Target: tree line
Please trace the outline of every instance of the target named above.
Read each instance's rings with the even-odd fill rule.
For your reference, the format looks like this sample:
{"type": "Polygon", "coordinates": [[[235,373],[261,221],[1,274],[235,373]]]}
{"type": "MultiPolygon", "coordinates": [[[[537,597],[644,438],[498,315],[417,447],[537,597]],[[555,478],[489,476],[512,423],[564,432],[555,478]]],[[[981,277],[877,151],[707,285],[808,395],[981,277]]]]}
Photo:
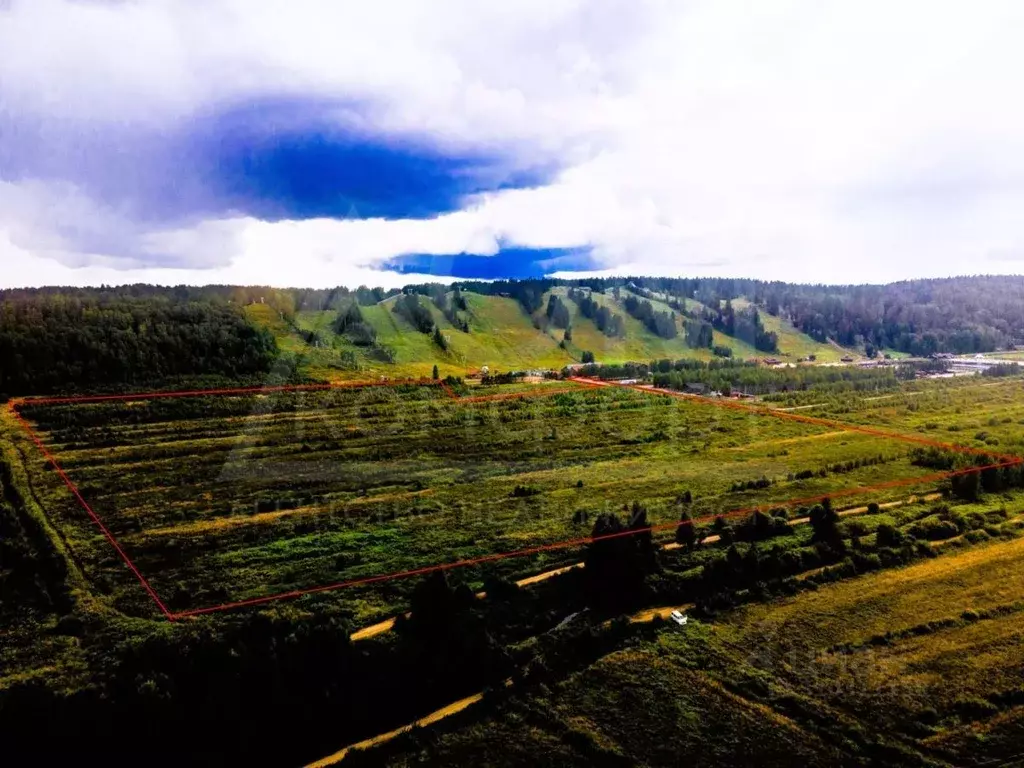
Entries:
{"type": "MultiPolygon", "coordinates": [[[[434,344],[444,351],[448,350],[448,341],[438,325],[434,321],[433,315],[427,306],[421,303],[419,295],[415,293],[404,293],[396,301],[393,308],[394,313],[404,318],[415,328],[422,333],[430,335],[434,344]]],[[[468,333],[468,326],[456,316],[456,320],[462,324],[463,330],[468,333]]],[[[446,307],[452,306],[446,303],[446,307]]]]}
{"type": "MultiPolygon", "coordinates": [[[[674,361],[661,359],[647,367],[651,372],[655,386],[670,389],[685,390],[696,386],[704,390],[712,390],[727,394],[735,392],[757,395],[812,390],[819,392],[870,391],[895,389],[901,381],[913,379],[916,370],[909,366],[889,366],[867,369],[840,367],[801,366],[797,367],[768,367],[755,362],[726,359],[706,362],[686,359],[674,361]]],[[[597,375],[608,375],[602,371],[597,375]]]]}
{"type": "Polygon", "coordinates": [[[663,311],[656,311],[650,301],[637,299],[634,295],[630,294],[625,299],[623,303],[626,310],[630,315],[643,323],[648,330],[663,339],[673,339],[679,334],[674,313],[663,311]]]}
{"type": "Polygon", "coordinates": [[[621,315],[614,314],[608,307],[594,300],[588,291],[570,289],[568,295],[570,300],[574,301],[579,308],[581,314],[592,321],[603,334],[612,338],[620,338],[625,336],[625,325],[621,315]]]}
{"type": "Polygon", "coordinates": [[[778,352],[778,338],[777,333],[766,331],[758,311],[754,306],[748,306],[736,312],[731,299],[727,299],[723,307],[705,308],[700,316],[715,329],[749,344],[759,351],[771,353],[778,352]]]}

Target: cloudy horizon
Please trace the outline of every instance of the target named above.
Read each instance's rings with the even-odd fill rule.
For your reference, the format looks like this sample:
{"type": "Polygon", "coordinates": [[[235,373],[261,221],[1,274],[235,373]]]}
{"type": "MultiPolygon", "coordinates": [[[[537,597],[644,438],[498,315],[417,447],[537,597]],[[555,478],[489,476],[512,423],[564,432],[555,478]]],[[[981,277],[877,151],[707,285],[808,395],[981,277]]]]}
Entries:
{"type": "Polygon", "coordinates": [[[169,0],[6,0],[0,12],[0,287],[118,284],[398,285],[425,280],[629,274],[742,277],[845,284],[1024,270],[1024,109],[1016,99],[1024,66],[1024,6],[1016,2],[900,2],[535,0],[499,5],[456,0],[427,4],[398,0],[358,6],[315,0],[173,2],[169,0]]]}

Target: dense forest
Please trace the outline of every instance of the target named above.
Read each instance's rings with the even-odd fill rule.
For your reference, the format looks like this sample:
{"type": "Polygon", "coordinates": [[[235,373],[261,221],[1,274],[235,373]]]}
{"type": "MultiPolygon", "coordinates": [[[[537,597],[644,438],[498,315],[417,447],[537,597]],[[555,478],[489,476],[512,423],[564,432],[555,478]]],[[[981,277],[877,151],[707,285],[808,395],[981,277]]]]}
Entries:
{"type": "Polygon", "coordinates": [[[1024,335],[1024,277],[973,277],[896,283],[882,286],[804,286],[773,283],[759,286],[752,297],[769,312],[790,319],[796,327],[819,341],[831,339],[848,346],[867,344],[877,349],[889,348],[917,355],[926,355],[938,352],[969,353],[995,350],[1019,342],[1024,335]]]}
{"type": "Polygon", "coordinates": [[[164,294],[136,295],[131,290],[111,289],[85,292],[10,292],[0,295],[0,392],[9,395],[49,392],[70,387],[81,389],[145,384],[174,377],[216,375],[236,378],[267,373],[278,354],[272,335],[249,324],[238,305],[213,296],[164,294]]]}

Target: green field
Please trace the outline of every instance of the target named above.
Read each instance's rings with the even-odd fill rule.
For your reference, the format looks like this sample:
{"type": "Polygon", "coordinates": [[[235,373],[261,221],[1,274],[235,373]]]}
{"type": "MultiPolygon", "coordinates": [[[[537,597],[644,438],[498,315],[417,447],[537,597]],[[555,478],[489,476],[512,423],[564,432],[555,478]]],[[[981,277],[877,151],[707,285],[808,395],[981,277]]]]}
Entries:
{"type": "MultiPolygon", "coordinates": [[[[196,646],[215,655],[270,634],[273,660],[283,642],[311,664],[358,657],[363,684],[389,685],[385,706],[365,706],[345,691],[304,718],[346,718],[343,729],[320,727],[295,753],[310,759],[400,725],[513,675],[511,693],[349,760],[411,764],[424,757],[483,764],[675,764],[679,755],[701,753],[724,765],[854,762],[962,764],[971,755],[1004,756],[1019,730],[1021,584],[1016,569],[1024,517],[1019,471],[967,502],[916,461],[913,442],[615,386],[591,388],[563,381],[443,387],[428,382],[294,392],[18,406],[168,608],[177,613],[588,537],[598,516],[641,502],[653,531],[648,574],[633,593],[610,602],[594,597],[593,544],[572,546],[460,568],[448,573],[457,605],[431,625],[421,577],[366,584],[166,623],[138,582],[8,411],[3,417],[5,467],[0,524],[22,519],[26,550],[52,551],[68,567],[34,583],[34,607],[8,615],[0,693],[30,684],[80,692],[99,671],[114,675],[140,651],[168,661],[196,646]],[[820,538],[810,505],[827,495],[838,512],[831,539],[820,538]],[[674,606],[697,612],[685,634],[653,621],[674,606]],[[680,513],[696,518],[696,547],[674,546],[680,513]],[[369,640],[349,643],[348,633],[413,611],[369,640]],[[83,625],[127,639],[111,645],[81,644],[83,625]],[[509,582],[583,562],[589,564],[518,589],[509,582]],[[772,531],[754,536],[754,506],[773,511],[772,531]],[[449,670],[458,657],[461,677],[433,671],[431,658],[449,670]],[[608,622],[624,611],[637,623],[608,622]]],[[[904,382],[885,394],[808,390],[816,415],[1003,454],[1024,452],[1024,405],[1019,378],[978,378],[904,382]]],[[[194,706],[191,699],[165,698],[161,707],[194,706]]],[[[128,701],[150,689],[130,681],[128,701]]],[[[284,691],[295,658],[279,669],[284,691]]],[[[217,695],[233,696],[226,677],[217,695]]],[[[380,306],[388,322],[405,322],[380,306]]]]}
{"type": "MultiPolygon", "coordinates": [[[[504,396],[524,392],[538,397],[466,403],[451,400],[437,387],[381,387],[323,392],[106,403],[22,408],[86,498],[175,611],[487,555],[580,536],[584,529],[572,520],[574,511],[612,509],[642,498],[656,524],[677,520],[676,497],[688,489],[695,497],[693,515],[710,516],[759,504],[776,504],[930,473],[908,462],[905,443],[614,388],[543,394],[567,385],[554,383],[475,390],[504,396]],[[791,475],[858,459],[880,463],[795,481],[791,475]],[[769,487],[735,491],[734,483],[764,479],[769,487]]],[[[104,594],[123,610],[146,613],[148,601],[59,481],[36,456],[37,492],[104,594]]],[[[338,593],[358,621],[395,610],[404,586],[389,591],[338,593]]],[[[580,556],[570,549],[493,566],[498,573],[516,577],[580,556]]],[[[870,495],[880,500],[905,496],[906,488],[870,495]]],[[[869,500],[866,493],[843,498],[849,505],[869,500]]]]}

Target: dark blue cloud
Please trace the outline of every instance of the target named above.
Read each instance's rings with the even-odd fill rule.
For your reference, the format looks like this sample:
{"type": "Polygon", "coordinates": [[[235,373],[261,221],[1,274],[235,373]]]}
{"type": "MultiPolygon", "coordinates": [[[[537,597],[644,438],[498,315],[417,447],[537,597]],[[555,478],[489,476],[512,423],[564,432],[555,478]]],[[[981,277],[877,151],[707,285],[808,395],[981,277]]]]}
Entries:
{"type": "Polygon", "coordinates": [[[451,255],[409,254],[394,258],[384,263],[379,268],[401,274],[423,274],[435,276],[448,276],[463,279],[516,279],[539,278],[554,272],[594,270],[599,267],[589,247],[536,249],[530,248],[501,248],[497,254],[490,256],[463,253],[451,255]]]}
{"type": "Polygon", "coordinates": [[[197,145],[206,165],[217,169],[213,175],[221,199],[262,219],[332,217],[424,218],[456,210],[467,196],[481,192],[543,184],[554,169],[526,166],[508,152],[444,148],[418,137],[376,135],[345,126],[357,117],[349,106],[284,100],[259,103],[212,115],[196,128],[197,145]]]}
{"type": "Polygon", "coordinates": [[[318,218],[423,218],[458,210],[466,196],[481,192],[541,185],[551,178],[555,165],[522,158],[521,149],[452,147],[423,136],[385,134],[366,127],[371,110],[364,105],[300,98],[262,100],[216,108],[163,127],[109,124],[102,126],[30,120],[0,111],[0,179],[15,182],[27,179],[73,183],[89,196],[142,223],[177,224],[234,213],[270,220],[318,218]]]}

